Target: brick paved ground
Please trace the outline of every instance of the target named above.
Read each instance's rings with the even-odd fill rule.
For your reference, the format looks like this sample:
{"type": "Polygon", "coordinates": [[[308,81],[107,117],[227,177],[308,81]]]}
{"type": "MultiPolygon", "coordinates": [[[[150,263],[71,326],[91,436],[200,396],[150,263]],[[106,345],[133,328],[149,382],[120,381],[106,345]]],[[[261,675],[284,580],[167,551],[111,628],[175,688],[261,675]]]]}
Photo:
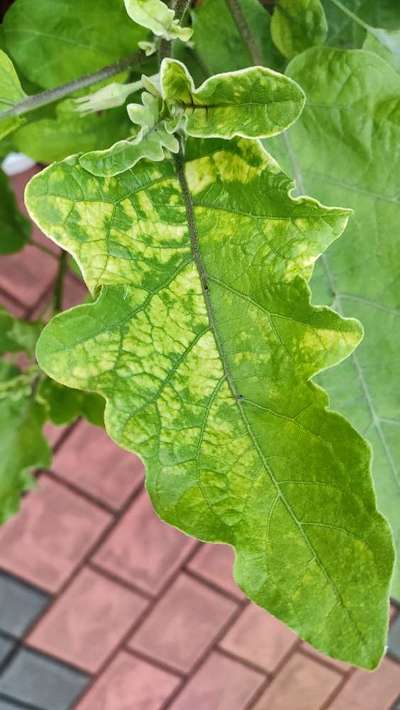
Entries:
{"type": "MultiPolygon", "coordinates": [[[[143,469],[139,460],[115,447],[101,430],[81,422],[66,431],[48,427],[48,434],[55,451],[52,470],[39,473],[37,490],[25,497],[22,512],[0,530],[0,710],[68,710],[246,710],[382,710],[400,708],[400,618],[394,608],[389,654],[376,673],[362,672],[317,654],[277,620],[247,602],[231,579],[232,554],[228,547],[200,544],[160,522],[152,512],[143,487],[143,469]]],[[[36,315],[44,309],[56,268],[54,257],[30,246],[21,255],[6,257],[0,260],[0,300],[16,314],[36,315]]],[[[65,304],[70,305],[83,299],[85,290],[69,275],[65,304]]],[[[22,179],[15,180],[20,191],[22,179]]],[[[43,239],[36,231],[35,240],[43,239]]]]}

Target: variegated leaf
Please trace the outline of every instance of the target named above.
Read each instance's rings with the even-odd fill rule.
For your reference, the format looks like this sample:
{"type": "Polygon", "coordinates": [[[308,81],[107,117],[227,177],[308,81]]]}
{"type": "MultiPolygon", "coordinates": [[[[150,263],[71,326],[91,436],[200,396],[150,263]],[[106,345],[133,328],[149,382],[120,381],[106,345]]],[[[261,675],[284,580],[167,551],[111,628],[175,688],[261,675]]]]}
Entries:
{"type": "Polygon", "coordinates": [[[329,411],[326,394],[310,381],[314,374],[344,359],[362,338],[359,324],[328,309],[311,305],[308,283],[316,259],[341,233],[348,219],[347,210],[324,207],[309,198],[294,199],[289,195],[293,185],[256,141],[196,141],[187,147],[186,162],[141,163],[116,178],[96,178],[83,169],[76,157],[52,166],[33,179],[26,192],[30,213],[43,230],[76,257],[96,301],[59,315],[43,330],[37,353],[42,368],[62,383],[98,393],[107,399],[105,421],[108,432],[121,446],[139,453],[147,466],[147,487],[157,512],[168,522],[203,540],[228,543],[236,549],[235,578],[252,599],[279,617],[318,648],[337,657],[368,668],[375,668],[384,650],[388,617],[388,590],[394,561],[389,527],[377,512],[370,474],[370,452],[365,442],[340,415],[329,411]]]}

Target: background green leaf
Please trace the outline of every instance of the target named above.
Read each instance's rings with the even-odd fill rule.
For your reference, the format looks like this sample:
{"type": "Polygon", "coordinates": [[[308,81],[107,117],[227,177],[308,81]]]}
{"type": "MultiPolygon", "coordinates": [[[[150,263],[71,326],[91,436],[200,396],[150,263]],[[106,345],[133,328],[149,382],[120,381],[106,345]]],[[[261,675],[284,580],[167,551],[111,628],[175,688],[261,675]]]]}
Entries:
{"type": "MultiPolygon", "coordinates": [[[[11,108],[17,103],[26,97],[12,62],[5,52],[0,49],[0,111],[5,111],[11,108]]],[[[23,121],[18,117],[12,117],[10,118],[0,119],[0,139],[2,139],[14,130],[23,121]]]]}
{"type": "MultiPolygon", "coordinates": [[[[193,28],[193,38],[195,51],[204,69],[204,78],[211,74],[235,70],[251,66],[253,62],[248,49],[244,43],[227,5],[226,0],[204,0],[192,12],[193,28]],[[223,41],[221,41],[221,33],[214,28],[223,28],[223,41]]],[[[242,11],[246,18],[252,33],[264,58],[264,65],[273,68],[281,67],[281,60],[272,43],[270,31],[270,16],[257,0],[239,0],[242,11]]]]}
{"type": "Polygon", "coordinates": [[[93,393],[82,392],[76,389],[64,386],[48,378],[41,383],[38,394],[39,400],[45,405],[47,418],[58,426],[70,424],[83,415],[89,422],[98,426],[104,426],[104,416],[105,400],[101,397],[93,393]]]}
{"type": "Polygon", "coordinates": [[[55,117],[44,118],[25,124],[12,135],[16,148],[38,162],[48,163],[62,159],[73,153],[101,149],[113,142],[120,140],[128,135],[132,127],[124,107],[82,116],[76,112],[73,100],[69,99],[58,104],[56,108],[55,117]]]}
{"type": "Polygon", "coordinates": [[[51,88],[95,71],[133,53],[138,45],[138,41],[145,39],[147,35],[146,30],[128,21],[123,0],[98,0],[91,2],[83,0],[78,4],[73,0],[16,0],[7,12],[3,22],[4,40],[9,53],[24,76],[44,88],[51,88]]]}
{"type": "Polygon", "coordinates": [[[31,227],[29,221],[19,212],[14,194],[9,185],[7,177],[0,168],[0,255],[10,254],[18,251],[24,247],[30,237],[31,227]]]}
{"type": "MultiPolygon", "coordinates": [[[[365,22],[374,27],[378,27],[393,30],[400,28],[400,3],[396,0],[343,0],[343,4],[349,9],[357,15],[365,22]]],[[[361,47],[365,39],[365,31],[352,20],[330,0],[322,0],[325,10],[328,22],[329,33],[328,34],[328,43],[333,46],[338,47],[361,47]]]]}
{"type": "MultiPolygon", "coordinates": [[[[335,204],[345,203],[355,210],[345,238],[331,247],[317,268],[313,283],[318,300],[331,305],[343,314],[358,316],[365,328],[365,339],[356,353],[337,369],[323,374],[319,380],[329,391],[333,406],[346,414],[361,433],[368,437],[374,452],[374,475],[380,508],[390,520],[398,551],[400,547],[400,439],[399,435],[400,387],[399,333],[400,295],[398,284],[400,205],[398,171],[400,136],[400,76],[380,58],[363,51],[340,51],[326,48],[309,50],[290,64],[288,70],[291,76],[300,83],[307,95],[306,108],[296,125],[282,138],[268,142],[273,151],[296,178],[300,192],[311,192],[321,199],[335,204]]],[[[397,563],[392,593],[400,597],[400,568],[397,563]]]]}
{"type": "Polygon", "coordinates": [[[278,0],[274,8],[271,24],[271,32],[273,41],[282,54],[287,58],[291,58],[312,46],[324,44],[327,34],[327,23],[325,13],[320,0],[297,0],[294,4],[293,0],[278,0]]]}
{"type": "Polygon", "coordinates": [[[394,31],[371,27],[367,33],[363,48],[368,51],[372,51],[380,56],[392,66],[395,70],[400,71],[400,29],[394,30],[394,31]]]}
{"type": "Polygon", "coordinates": [[[48,168],[30,182],[26,197],[31,214],[43,230],[75,256],[92,291],[102,288],[96,301],[55,317],[42,333],[37,352],[41,366],[61,383],[100,393],[107,399],[106,429],[121,446],[140,453],[147,466],[147,486],[157,512],[168,522],[204,540],[231,543],[236,549],[235,577],[248,596],[293,627],[300,635],[325,652],[366,667],[375,667],[384,650],[388,617],[388,589],[393,563],[390,530],[376,510],[369,469],[370,455],[366,443],[341,416],[328,411],[326,394],[309,381],[313,374],[343,359],[362,337],[357,321],[345,320],[328,309],[312,307],[307,283],[318,255],[341,234],[348,217],[346,210],[323,207],[311,199],[291,199],[292,184],[256,141],[194,141],[188,148],[186,171],[187,189],[177,181],[173,162],[143,163],[114,179],[93,178],[72,158],[48,168]],[[191,189],[193,215],[182,197],[191,189]]]}
{"type": "Polygon", "coordinates": [[[42,429],[45,419],[45,412],[43,407],[37,403],[32,395],[32,387],[24,374],[0,383],[0,420],[1,442],[0,473],[0,523],[3,523],[18,510],[21,496],[23,492],[32,487],[34,481],[29,474],[36,468],[49,466],[51,455],[48,445],[42,433],[42,429]]]}
{"type": "Polygon", "coordinates": [[[39,322],[29,322],[15,318],[3,308],[0,305],[0,354],[15,352],[24,352],[30,356],[34,355],[37,340],[43,324],[39,322]]]}

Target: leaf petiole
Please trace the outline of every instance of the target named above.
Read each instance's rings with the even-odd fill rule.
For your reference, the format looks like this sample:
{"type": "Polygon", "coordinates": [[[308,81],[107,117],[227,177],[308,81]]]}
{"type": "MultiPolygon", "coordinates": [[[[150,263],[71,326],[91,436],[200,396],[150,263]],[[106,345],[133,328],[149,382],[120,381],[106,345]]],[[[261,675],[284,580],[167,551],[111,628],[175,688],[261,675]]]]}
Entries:
{"type": "Polygon", "coordinates": [[[371,27],[349,9],[339,0],[331,0],[332,3],[357,24],[362,27],[368,32],[370,31],[371,27]]]}
{"type": "Polygon", "coordinates": [[[63,250],[60,255],[59,260],[59,264],[57,273],[54,285],[53,298],[53,307],[54,313],[59,313],[62,309],[64,286],[64,281],[67,268],[67,252],[63,250]]]}
{"type": "Polygon", "coordinates": [[[264,63],[261,51],[251,31],[246,18],[238,1],[239,0],[227,0],[227,5],[236,24],[243,41],[247,48],[251,57],[253,64],[262,66],[264,63]]]}

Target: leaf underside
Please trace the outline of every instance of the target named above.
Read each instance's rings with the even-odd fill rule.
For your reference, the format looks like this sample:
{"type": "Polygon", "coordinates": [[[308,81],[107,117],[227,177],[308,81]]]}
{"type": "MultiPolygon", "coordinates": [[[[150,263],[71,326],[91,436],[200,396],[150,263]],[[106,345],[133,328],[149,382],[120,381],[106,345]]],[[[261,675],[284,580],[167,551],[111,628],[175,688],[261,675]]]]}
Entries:
{"type": "Polygon", "coordinates": [[[181,27],[179,20],[175,18],[175,14],[174,10],[169,8],[162,0],[124,0],[125,6],[128,14],[131,19],[139,25],[149,29],[154,35],[163,37],[168,40],[179,38],[183,41],[187,41],[190,37],[192,33],[190,28],[181,27]]]}
{"type": "MultiPolygon", "coordinates": [[[[273,153],[281,159],[289,153],[288,170],[295,175],[301,192],[312,194],[331,203],[345,203],[354,210],[345,238],[332,247],[317,266],[312,287],[320,302],[330,304],[343,315],[356,315],[364,325],[365,337],[358,351],[337,369],[323,374],[320,381],[330,394],[333,406],[343,412],[374,447],[373,470],[379,506],[392,525],[396,548],[400,551],[400,454],[399,421],[400,401],[399,332],[400,294],[398,285],[400,200],[398,174],[400,135],[400,76],[380,58],[363,51],[325,49],[310,50],[289,64],[290,75],[301,84],[308,97],[305,110],[298,122],[287,134],[286,143],[281,139],[269,142],[273,153]]],[[[396,564],[392,592],[395,597],[400,598],[400,567],[396,564]]]]}
{"type": "Polygon", "coordinates": [[[310,199],[295,200],[288,194],[293,185],[256,141],[197,141],[189,146],[185,173],[194,205],[178,181],[173,162],[150,164],[145,161],[115,178],[97,178],[85,171],[74,156],[34,177],[26,191],[29,211],[42,230],[73,254],[97,300],[57,316],[43,331],[37,350],[40,366],[59,382],[99,393],[107,399],[105,421],[108,432],[119,445],[139,453],[147,467],[147,487],[157,513],[170,524],[205,541],[230,543],[236,550],[235,579],[250,598],[289,624],[305,639],[324,652],[367,668],[374,668],[383,654],[388,620],[388,594],[393,558],[389,528],[376,510],[369,470],[370,454],[365,442],[340,415],[327,411],[327,395],[309,380],[315,373],[345,358],[361,339],[359,323],[310,304],[309,280],[315,260],[342,231],[349,215],[345,210],[327,208],[310,199]]]}

